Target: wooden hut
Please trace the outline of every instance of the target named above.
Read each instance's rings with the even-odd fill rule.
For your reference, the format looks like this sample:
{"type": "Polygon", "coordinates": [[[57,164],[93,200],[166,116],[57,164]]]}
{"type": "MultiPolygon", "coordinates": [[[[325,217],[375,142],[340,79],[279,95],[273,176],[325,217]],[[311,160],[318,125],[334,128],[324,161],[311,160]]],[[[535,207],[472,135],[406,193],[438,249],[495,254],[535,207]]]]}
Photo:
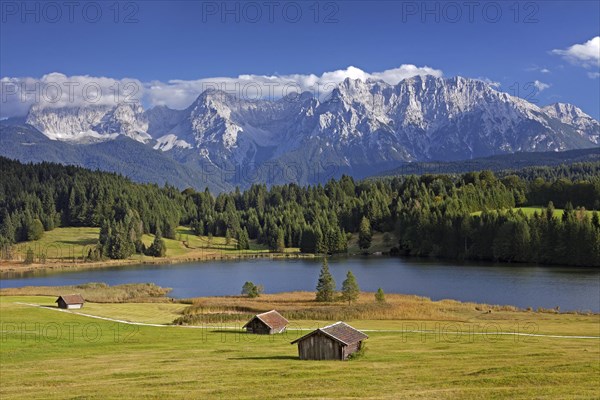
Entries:
{"type": "Polygon", "coordinates": [[[83,307],[84,302],[84,298],[79,294],[72,294],[70,295],[65,295],[59,296],[56,302],[59,308],[66,309],[79,309],[83,307]]]}
{"type": "Polygon", "coordinates": [[[291,342],[291,344],[298,343],[299,358],[303,360],[345,360],[352,354],[361,349],[362,343],[368,336],[361,331],[357,330],[343,322],[336,323],[316,330],[291,342]]]}
{"type": "Polygon", "coordinates": [[[274,334],[284,332],[289,321],[276,311],[272,310],[258,315],[256,315],[241,328],[246,330],[247,332],[257,334],[274,334]]]}

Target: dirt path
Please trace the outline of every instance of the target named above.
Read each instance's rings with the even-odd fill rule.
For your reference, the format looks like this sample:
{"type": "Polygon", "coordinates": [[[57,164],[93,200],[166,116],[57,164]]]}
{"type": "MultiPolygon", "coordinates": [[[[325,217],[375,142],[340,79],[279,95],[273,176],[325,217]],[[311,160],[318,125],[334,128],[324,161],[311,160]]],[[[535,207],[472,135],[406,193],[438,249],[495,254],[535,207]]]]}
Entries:
{"type": "MultiPolygon", "coordinates": [[[[172,328],[201,329],[236,330],[240,327],[212,325],[214,326],[190,326],[178,325],[156,324],[129,321],[99,316],[73,311],[51,307],[28,303],[18,302],[13,303],[32,307],[36,307],[49,310],[67,313],[97,319],[118,323],[140,326],[172,328]]],[[[503,335],[548,338],[565,339],[593,339],[600,340],[600,336],[586,336],[564,335],[534,334],[515,332],[494,332],[493,335],[503,335]]],[[[417,330],[361,329],[364,332],[379,332],[402,333],[429,333],[434,334],[438,331],[428,330],[417,330]]],[[[490,333],[484,332],[444,332],[445,335],[490,335],[490,333]]],[[[308,331],[315,328],[291,328],[287,331],[308,331]]]]}

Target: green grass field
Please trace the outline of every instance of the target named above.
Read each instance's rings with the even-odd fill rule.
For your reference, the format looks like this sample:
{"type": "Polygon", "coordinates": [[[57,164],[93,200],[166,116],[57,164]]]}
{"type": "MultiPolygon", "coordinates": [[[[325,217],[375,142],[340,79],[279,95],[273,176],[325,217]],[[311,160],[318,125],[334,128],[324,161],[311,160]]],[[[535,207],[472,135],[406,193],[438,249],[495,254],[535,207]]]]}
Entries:
{"type": "MultiPolygon", "coordinates": [[[[532,216],[536,212],[540,214],[545,211],[545,207],[539,206],[531,206],[527,207],[519,207],[511,209],[516,212],[516,211],[520,210],[527,216],[532,216]]],[[[562,217],[563,213],[563,209],[554,209],[554,216],[558,218],[562,217]]],[[[586,213],[591,217],[593,212],[594,211],[586,210],[586,213]]],[[[471,215],[481,215],[481,211],[471,213],[471,215]]]]}
{"type": "MultiPolygon", "coordinates": [[[[18,262],[24,260],[28,249],[33,249],[37,261],[41,254],[46,254],[46,262],[54,263],[61,262],[82,262],[87,255],[89,250],[94,248],[98,242],[99,228],[81,227],[70,227],[66,228],[56,228],[51,231],[46,231],[40,240],[22,242],[13,246],[12,259],[18,262]]],[[[233,238],[228,245],[224,237],[218,237],[196,236],[189,228],[181,226],[176,229],[177,234],[174,239],[164,238],[167,248],[167,258],[174,260],[180,259],[189,260],[239,255],[240,251],[236,249],[237,243],[233,238]]],[[[242,251],[246,255],[257,255],[270,253],[266,246],[251,241],[249,250],[242,251]]],[[[152,257],[134,254],[128,260],[141,262],[156,260],[152,257]]],[[[142,240],[146,246],[150,246],[154,239],[154,235],[144,234],[142,240]]],[[[299,253],[299,248],[288,248],[285,253],[299,253]]]]}
{"type": "MultiPolygon", "coordinates": [[[[347,362],[298,360],[296,347],[288,343],[301,333],[292,330],[283,335],[267,336],[248,335],[232,330],[131,326],[18,303],[53,304],[54,297],[26,297],[0,296],[0,321],[2,325],[0,355],[0,398],[5,399],[21,398],[36,399],[81,398],[101,399],[120,398],[246,398],[261,399],[284,398],[497,399],[592,399],[597,397],[600,380],[600,341],[596,339],[568,339],[501,336],[458,336],[446,333],[461,329],[455,323],[446,321],[437,322],[444,329],[436,329],[436,321],[349,321],[360,328],[400,329],[412,327],[416,323],[438,332],[429,334],[390,332],[369,332],[365,357],[347,362]]],[[[178,311],[166,304],[88,304],[81,311],[90,314],[153,321],[165,320],[178,311]]],[[[519,313],[522,318],[540,322],[540,334],[551,325],[556,334],[562,330],[598,336],[598,316],[587,316],[519,313]],[[564,317],[564,324],[556,323],[564,317]]],[[[492,313],[484,317],[508,319],[509,314],[492,313]]],[[[301,321],[302,326],[313,326],[315,321],[301,321]]]]}
{"type": "MultiPolygon", "coordinates": [[[[540,214],[544,211],[544,207],[538,207],[533,206],[529,207],[524,207],[516,208],[515,210],[521,209],[526,215],[531,216],[537,211],[538,214],[540,214]]],[[[562,217],[564,209],[555,209],[554,212],[554,216],[559,218],[562,217]]],[[[591,217],[593,211],[587,210],[586,213],[591,217]]]]}
{"type": "Polygon", "coordinates": [[[56,228],[51,231],[44,232],[43,237],[36,241],[30,241],[18,243],[14,246],[15,252],[23,257],[29,248],[33,249],[36,255],[42,252],[46,252],[48,260],[65,260],[74,258],[80,258],[96,245],[99,235],[99,228],[87,227],[71,227],[67,228],[56,228]]]}
{"type": "MultiPolygon", "coordinates": [[[[374,232],[372,236],[372,240],[370,248],[368,250],[369,253],[382,252],[388,252],[391,248],[397,244],[397,240],[393,233],[389,233],[389,242],[384,241],[384,234],[379,232],[374,232]]],[[[348,243],[348,253],[353,254],[359,254],[363,252],[359,247],[358,242],[358,234],[353,234],[351,238],[348,243]]]]}

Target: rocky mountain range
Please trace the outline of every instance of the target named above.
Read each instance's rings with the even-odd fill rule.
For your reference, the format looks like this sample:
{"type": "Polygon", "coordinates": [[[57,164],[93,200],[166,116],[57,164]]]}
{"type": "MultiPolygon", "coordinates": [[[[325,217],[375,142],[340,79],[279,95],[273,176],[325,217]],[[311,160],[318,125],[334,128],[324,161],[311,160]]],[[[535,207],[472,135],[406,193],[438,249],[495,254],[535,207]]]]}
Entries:
{"type": "MultiPolygon", "coordinates": [[[[318,182],[345,172],[360,177],[391,169],[408,162],[464,160],[504,153],[560,151],[600,146],[600,123],[573,105],[558,103],[541,107],[498,90],[483,81],[458,77],[445,79],[431,76],[416,76],[392,85],[376,80],[367,81],[347,79],[336,86],[326,99],[320,100],[310,93],[293,94],[277,100],[246,100],[218,90],[206,90],[186,109],[177,111],[161,105],[147,110],[137,103],[125,103],[114,106],[95,106],[56,108],[39,105],[33,106],[23,122],[43,134],[58,152],[61,146],[91,146],[127,137],[146,155],[149,148],[156,159],[168,159],[207,178],[210,184],[224,188],[260,182],[274,183],[291,182],[303,183],[318,182]]],[[[2,148],[3,155],[25,151],[12,149],[19,144],[18,140],[2,148]]],[[[11,123],[4,122],[4,135],[11,123]]]]}

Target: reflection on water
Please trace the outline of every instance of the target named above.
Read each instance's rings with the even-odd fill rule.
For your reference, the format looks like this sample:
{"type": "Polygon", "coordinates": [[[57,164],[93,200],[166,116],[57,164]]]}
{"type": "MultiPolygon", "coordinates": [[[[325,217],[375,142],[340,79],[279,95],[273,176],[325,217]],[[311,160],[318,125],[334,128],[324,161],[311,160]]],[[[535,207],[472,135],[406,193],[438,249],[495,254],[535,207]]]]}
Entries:
{"type": "MultiPolygon", "coordinates": [[[[600,311],[600,268],[544,267],[534,265],[444,262],[431,260],[377,257],[330,258],[330,267],[339,288],[347,270],[352,270],[356,276],[362,291],[376,291],[380,286],[385,292],[413,294],[430,297],[436,300],[445,298],[494,304],[509,304],[521,307],[536,307],[553,308],[560,305],[561,310],[585,310],[600,311]]],[[[174,288],[171,295],[175,297],[188,297],[218,295],[234,295],[239,293],[244,282],[249,281],[263,285],[268,293],[303,290],[314,291],[321,261],[308,259],[248,259],[232,261],[211,261],[181,264],[147,265],[71,271],[38,271],[15,275],[4,274],[0,283],[0,287],[43,286],[73,285],[90,282],[104,282],[112,285],[124,283],[152,282],[164,287],[174,288]]]]}

